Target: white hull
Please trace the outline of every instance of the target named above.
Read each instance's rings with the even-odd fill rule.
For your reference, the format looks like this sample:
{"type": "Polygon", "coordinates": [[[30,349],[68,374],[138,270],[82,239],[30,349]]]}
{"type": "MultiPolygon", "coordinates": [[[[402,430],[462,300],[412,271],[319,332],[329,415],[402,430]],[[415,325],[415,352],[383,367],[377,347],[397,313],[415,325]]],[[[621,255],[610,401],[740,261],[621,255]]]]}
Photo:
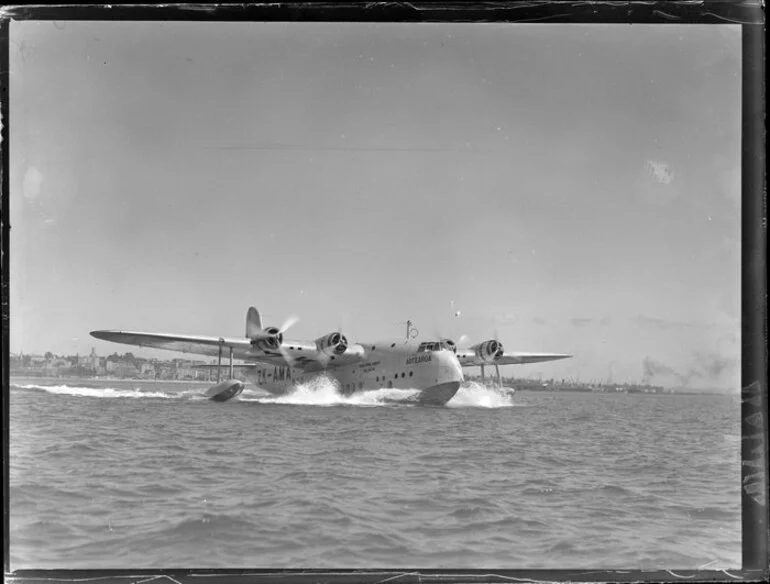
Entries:
{"type": "Polygon", "coordinates": [[[249,372],[248,377],[253,384],[275,395],[283,395],[291,391],[296,385],[306,383],[322,375],[337,382],[341,394],[348,395],[356,392],[389,388],[419,390],[417,402],[434,405],[444,405],[454,396],[463,380],[462,369],[453,354],[448,351],[415,354],[412,347],[394,344],[380,349],[369,350],[364,358],[356,363],[307,374],[303,369],[294,367],[261,367],[249,372]]]}

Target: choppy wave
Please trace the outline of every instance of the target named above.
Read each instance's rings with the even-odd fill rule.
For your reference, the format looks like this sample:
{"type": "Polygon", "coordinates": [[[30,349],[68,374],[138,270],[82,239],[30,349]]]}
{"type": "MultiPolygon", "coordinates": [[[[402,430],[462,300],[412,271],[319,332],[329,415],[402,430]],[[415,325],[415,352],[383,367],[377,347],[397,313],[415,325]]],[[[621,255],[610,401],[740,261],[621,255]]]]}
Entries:
{"type": "Polygon", "coordinates": [[[446,406],[453,407],[501,408],[514,406],[513,393],[509,388],[498,389],[485,386],[476,382],[465,382],[461,387],[453,398],[446,406]]]}
{"type": "MultiPolygon", "coordinates": [[[[403,405],[415,405],[420,389],[402,389],[388,388],[359,392],[349,395],[343,395],[340,391],[339,383],[331,377],[322,376],[296,386],[284,395],[276,396],[259,389],[246,388],[240,396],[232,401],[253,402],[264,404],[299,405],[328,407],[329,406],[350,406],[369,407],[403,405]]],[[[22,389],[43,391],[53,394],[92,398],[165,399],[174,399],[199,400],[206,399],[202,388],[166,390],[157,390],[137,386],[132,388],[98,387],[59,385],[26,384],[13,386],[22,389]]],[[[500,390],[488,387],[475,382],[468,382],[461,387],[456,395],[446,406],[456,408],[468,407],[489,408],[500,408],[514,406],[511,390],[500,390]]]]}
{"type": "Polygon", "coordinates": [[[29,384],[25,385],[15,385],[13,386],[22,389],[40,390],[48,393],[80,397],[101,398],[145,398],[174,399],[202,397],[201,392],[197,390],[186,390],[175,392],[169,392],[145,390],[139,387],[131,389],[124,389],[108,387],[99,388],[63,385],[46,385],[29,384]]]}
{"type": "Polygon", "coordinates": [[[370,407],[412,402],[419,393],[417,389],[383,389],[359,392],[346,396],[341,394],[338,382],[330,377],[322,376],[296,386],[287,394],[280,396],[241,396],[241,401],[255,401],[268,404],[278,404],[328,406],[348,405],[353,406],[366,406],[370,407]]]}
{"type": "Polygon", "coordinates": [[[654,395],[642,400],[626,395],[521,392],[514,400],[497,390],[468,382],[446,408],[413,407],[409,390],[384,390],[341,396],[332,382],[305,383],[283,397],[267,396],[252,386],[227,404],[213,404],[201,397],[210,384],[101,380],[17,380],[9,396],[9,511],[11,568],[114,568],[167,566],[221,568],[244,565],[277,568],[364,568],[382,564],[442,568],[511,568],[694,569],[741,565],[740,441],[726,438],[740,436],[740,401],[730,398],[654,395]],[[518,415],[510,406],[527,407],[527,415],[518,415]]]}

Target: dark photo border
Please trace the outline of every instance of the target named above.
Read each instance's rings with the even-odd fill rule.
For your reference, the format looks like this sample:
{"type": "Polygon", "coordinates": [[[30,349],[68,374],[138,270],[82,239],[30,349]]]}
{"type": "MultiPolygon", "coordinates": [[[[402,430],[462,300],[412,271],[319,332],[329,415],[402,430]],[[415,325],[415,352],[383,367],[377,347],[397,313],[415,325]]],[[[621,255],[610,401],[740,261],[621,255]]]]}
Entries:
{"type": "Polygon", "coordinates": [[[0,110],[2,129],[0,144],[0,181],[2,188],[2,350],[3,480],[5,574],[9,582],[79,582],[100,583],[110,581],[138,584],[153,581],[179,584],[208,581],[225,584],[304,582],[344,583],[515,582],[643,582],[766,581],[768,577],[768,449],[766,263],[765,91],[764,10],[759,1],[587,2],[536,1],[509,3],[328,3],[232,4],[125,5],[13,6],[0,9],[0,110]],[[397,22],[530,22],[567,23],[738,24],[742,26],[742,501],[743,568],[735,571],[605,570],[502,570],[498,572],[466,570],[412,570],[405,567],[370,570],[219,570],[171,567],[167,570],[21,570],[9,573],[9,318],[14,308],[9,303],[9,205],[9,127],[14,123],[9,106],[9,25],[14,20],[314,21],[397,22]]]}

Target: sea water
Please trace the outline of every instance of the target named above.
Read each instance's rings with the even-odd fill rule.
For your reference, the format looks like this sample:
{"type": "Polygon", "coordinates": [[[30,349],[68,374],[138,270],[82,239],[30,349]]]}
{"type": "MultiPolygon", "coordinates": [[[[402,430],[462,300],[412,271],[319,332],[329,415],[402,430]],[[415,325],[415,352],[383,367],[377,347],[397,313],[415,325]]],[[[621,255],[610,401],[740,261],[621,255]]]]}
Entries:
{"type": "Polygon", "coordinates": [[[727,569],[740,567],[740,403],[737,396],[517,392],[514,397],[469,383],[443,408],[415,405],[415,391],[390,389],[342,397],[332,383],[322,381],[297,387],[289,396],[272,397],[252,388],[228,403],[214,403],[202,397],[207,385],[192,383],[80,380],[14,380],[10,390],[10,568],[222,568],[342,567],[727,569]]]}

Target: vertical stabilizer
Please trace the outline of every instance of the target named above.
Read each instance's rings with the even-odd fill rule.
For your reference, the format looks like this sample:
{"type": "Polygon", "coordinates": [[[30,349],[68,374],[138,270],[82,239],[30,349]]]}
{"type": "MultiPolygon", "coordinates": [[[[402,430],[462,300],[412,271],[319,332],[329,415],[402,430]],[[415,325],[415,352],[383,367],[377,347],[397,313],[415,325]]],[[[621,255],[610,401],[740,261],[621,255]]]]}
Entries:
{"type": "Polygon", "coordinates": [[[246,319],[246,337],[251,338],[263,332],[261,316],[256,308],[252,306],[248,308],[246,319]]]}

